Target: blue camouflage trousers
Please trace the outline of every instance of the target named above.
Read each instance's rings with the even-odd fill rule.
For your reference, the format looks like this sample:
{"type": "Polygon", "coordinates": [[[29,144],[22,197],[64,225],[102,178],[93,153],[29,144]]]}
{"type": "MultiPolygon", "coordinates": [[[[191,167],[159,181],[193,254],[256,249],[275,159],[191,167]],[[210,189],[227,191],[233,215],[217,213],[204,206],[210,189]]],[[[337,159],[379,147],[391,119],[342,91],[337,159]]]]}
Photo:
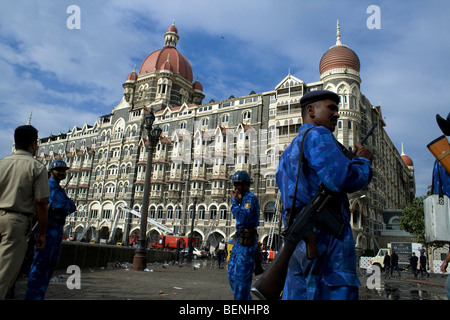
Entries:
{"type": "Polygon", "coordinates": [[[63,226],[57,224],[49,223],[47,226],[46,243],[45,247],[40,251],[36,251],[34,255],[34,259],[30,269],[26,291],[25,300],[43,300],[49,283],[59,258],[63,232],[63,226]]]}
{"type": "Polygon", "coordinates": [[[235,300],[252,300],[250,293],[254,268],[256,244],[252,246],[245,246],[241,245],[238,238],[232,249],[228,265],[228,278],[235,300]]]}
{"type": "Polygon", "coordinates": [[[305,241],[300,241],[291,257],[284,287],[283,294],[283,300],[357,300],[360,283],[356,273],[356,257],[355,253],[352,233],[350,225],[346,224],[342,235],[339,239],[326,232],[316,232],[316,238],[319,255],[317,258],[310,260],[307,257],[305,241]]]}

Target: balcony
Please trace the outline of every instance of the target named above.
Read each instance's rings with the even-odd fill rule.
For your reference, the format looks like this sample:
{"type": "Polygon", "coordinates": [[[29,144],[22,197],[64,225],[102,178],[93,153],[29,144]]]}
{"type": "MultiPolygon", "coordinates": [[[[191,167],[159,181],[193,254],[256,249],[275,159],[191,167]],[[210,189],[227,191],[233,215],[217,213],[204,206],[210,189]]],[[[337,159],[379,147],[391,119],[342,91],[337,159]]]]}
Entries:
{"type": "Polygon", "coordinates": [[[170,199],[180,199],[181,195],[181,191],[179,190],[169,190],[167,193],[167,198],[170,199]]]}
{"type": "Polygon", "coordinates": [[[86,193],[84,194],[77,194],[76,199],[77,200],[87,200],[87,195],[86,193]]]}
{"type": "Polygon", "coordinates": [[[163,193],[162,190],[157,190],[155,191],[151,190],[150,193],[150,198],[156,200],[162,200],[163,193]]]}
{"type": "Polygon", "coordinates": [[[191,198],[195,197],[199,199],[203,199],[204,195],[204,190],[202,189],[191,189],[189,193],[191,198]]]}
{"type": "Polygon", "coordinates": [[[211,197],[214,198],[225,198],[226,196],[226,189],[222,188],[223,189],[217,188],[212,188],[211,191],[211,197]]]}
{"type": "Polygon", "coordinates": [[[235,166],[235,170],[237,171],[239,170],[243,170],[248,172],[250,168],[250,164],[248,163],[236,163],[235,166]]]}
{"type": "Polygon", "coordinates": [[[151,177],[152,182],[154,180],[164,181],[164,179],[165,175],[164,170],[156,170],[155,172],[155,169],[152,173],[152,179],[151,177]]]}
{"type": "Polygon", "coordinates": [[[225,180],[227,180],[226,176],[227,170],[226,166],[224,165],[214,165],[213,168],[212,175],[213,173],[213,178],[216,177],[224,177],[225,180]]]}
{"type": "Polygon", "coordinates": [[[155,163],[162,162],[164,163],[167,162],[167,153],[168,152],[159,150],[160,151],[156,151],[153,157],[153,160],[155,163]]]}
{"type": "Polygon", "coordinates": [[[180,169],[174,169],[170,171],[170,178],[169,183],[170,181],[171,180],[182,180],[182,170],[180,169]]]}
{"type": "Polygon", "coordinates": [[[170,161],[175,162],[182,162],[184,160],[183,151],[182,149],[176,148],[177,149],[173,149],[170,156],[170,161]]]}
{"type": "Polygon", "coordinates": [[[206,171],[204,166],[200,166],[202,167],[193,167],[192,170],[192,178],[201,181],[206,181],[205,179],[206,175],[206,171]]]}

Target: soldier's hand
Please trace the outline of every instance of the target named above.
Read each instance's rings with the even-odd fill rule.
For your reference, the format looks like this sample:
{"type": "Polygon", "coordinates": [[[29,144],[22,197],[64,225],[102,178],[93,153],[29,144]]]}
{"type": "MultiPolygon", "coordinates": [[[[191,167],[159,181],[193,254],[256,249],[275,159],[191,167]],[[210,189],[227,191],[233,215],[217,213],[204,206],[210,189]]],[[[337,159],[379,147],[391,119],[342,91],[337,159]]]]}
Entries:
{"type": "Polygon", "coordinates": [[[39,251],[43,249],[45,247],[46,241],[46,235],[44,234],[39,234],[36,236],[36,240],[35,251],[39,251]]]}
{"type": "Polygon", "coordinates": [[[366,147],[357,142],[355,145],[356,151],[356,157],[362,157],[366,158],[372,162],[373,158],[373,156],[370,150],[366,147]]]}
{"type": "Polygon", "coordinates": [[[236,198],[237,196],[237,191],[234,189],[233,188],[230,192],[231,199],[232,198],[236,198]]]}
{"type": "Polygon", "coordinates": [[[443,273],[445,273],[447,268],[448,263],[445,261],[444,262],[440,267],[440,271],[443,273]]]}

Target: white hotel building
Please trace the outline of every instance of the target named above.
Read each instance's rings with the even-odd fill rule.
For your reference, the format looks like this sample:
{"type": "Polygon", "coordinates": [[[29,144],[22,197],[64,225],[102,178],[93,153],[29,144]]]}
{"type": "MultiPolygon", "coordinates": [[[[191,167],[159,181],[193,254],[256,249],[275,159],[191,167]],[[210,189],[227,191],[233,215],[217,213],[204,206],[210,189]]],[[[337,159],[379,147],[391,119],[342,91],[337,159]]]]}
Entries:
{"type": "MultiPolygon", "coordinates": [[[[101,116],[93,125],[75,126],[69,132],[41,139],[38,156],[48,167],[53,159],[60,158],[67,162],[72,176],[67,187],[68,195],[76,202],[78,210],[66,220],[66,234],[89,241],[116,243],[125,242],[139,232],[139,218],[121,210],[121,206],[141,211],[147,155],[147,133],[144,127],[144,118],[152,108],[156,117],[154,125],[158,125],[164,130],[153,157],[149,217],[179,233],[189,234],[191,229],[193,199],[197,198],[195,211],[194,236],[202,238],[204,244],[214,246],[222,238],[231,239],[235,231],[235,221],[230,211],[231,175],[238,170],[247,170],[253,179],[251,190],[258,198],[261,206],[259,234],[260,240],[275,247],[279,238],[279,223],[272,218],[278,210],[275,170],[280,154],[296,135],[301,124],[300,98],[308,91],[322,89],[334,91],[341,96],[340,117],[334,136],[348,148],[361,139],[374,122],[378,122],[378,128],[366,144],[374,153],[374,177],[368,188],[350,196],[351,220],[357,250],[376,249],[379,232],[383,225],[383,210],[402,210],[413,198],[415,193],[414,172],[411,159],[397,151],[385,130],[381,107],[372,105],[360,90],[360,62],[356,53],[341,43],[338,25],[337,42],[320,58],[318,82],[307,83],[288,73],[271,91],[258,93],[252,92],[245,96],[204,103],[203,88],[199,81],[194,81],[190,63],[176,48],[179,37],[176,26],[171,25],[164,36],[165,46],[147,56],[138,70],[129,74],[123,86],[124,90],[122,99],[109,114],[101,116]]],[[[155,240],[161,231],[149,224],[147,235],[151,241],[155,240]]]]}

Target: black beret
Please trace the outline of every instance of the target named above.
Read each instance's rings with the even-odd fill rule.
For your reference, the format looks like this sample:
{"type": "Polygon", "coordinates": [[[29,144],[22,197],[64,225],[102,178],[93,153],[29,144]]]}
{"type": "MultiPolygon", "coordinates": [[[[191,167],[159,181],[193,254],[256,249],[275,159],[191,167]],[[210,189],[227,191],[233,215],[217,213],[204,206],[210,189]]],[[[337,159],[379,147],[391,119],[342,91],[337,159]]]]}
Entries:
{"type": "Polygon", "coordinates": [[[301,98],[300,103],[302,108],[303,108],[315,102],[329,99],[337,103],[338,105],[340,101],[340,96],[335,93],[331,91],[325,90],[314,90],[316,91],[311,91],[307,93],[301,98]]]}
{"type": "Polygon", "coordinates": [[[439,114],[436,114],[436,119],[439,126],[442,131],[446,136],[450,136],[450,112],[447,117],[447,119],[442,118],[439,114]]]}

